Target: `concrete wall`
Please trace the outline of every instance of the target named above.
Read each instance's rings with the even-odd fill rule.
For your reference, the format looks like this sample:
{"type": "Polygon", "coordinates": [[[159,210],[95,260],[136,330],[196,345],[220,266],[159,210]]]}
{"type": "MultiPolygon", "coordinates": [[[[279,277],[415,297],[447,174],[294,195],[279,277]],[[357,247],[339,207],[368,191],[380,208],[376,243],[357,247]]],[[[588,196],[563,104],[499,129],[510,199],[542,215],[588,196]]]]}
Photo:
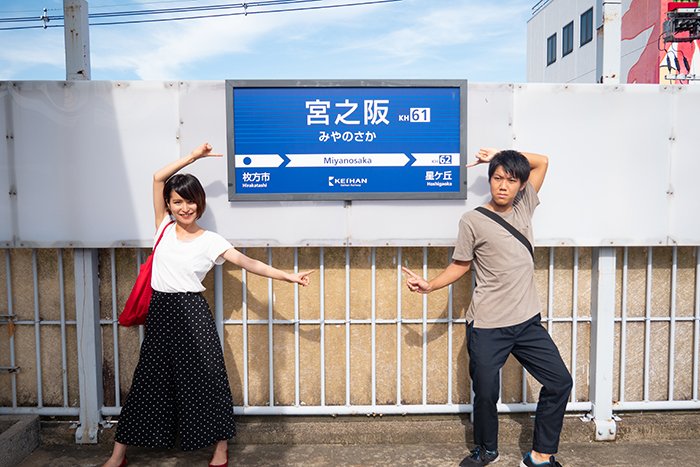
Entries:
{"type": "Polygon", "coordinates": [[[596,22],[596,17],[597,2],[593,0],[553,0],[532,16],[527,25],[527,81],[534,83],[596,83],[596,51],[597,47],[596,22]],[[581,46],[580,39],[581,14],[594,7],[593,40],[581,46]],[[574,36],[573,51],[566,56],[562,56],[562,29],[572,20],[574,24],[574,36]],[[547,66],[547,39],[556,32],[557,38],[557,48],[556,61],[547,66]]]}

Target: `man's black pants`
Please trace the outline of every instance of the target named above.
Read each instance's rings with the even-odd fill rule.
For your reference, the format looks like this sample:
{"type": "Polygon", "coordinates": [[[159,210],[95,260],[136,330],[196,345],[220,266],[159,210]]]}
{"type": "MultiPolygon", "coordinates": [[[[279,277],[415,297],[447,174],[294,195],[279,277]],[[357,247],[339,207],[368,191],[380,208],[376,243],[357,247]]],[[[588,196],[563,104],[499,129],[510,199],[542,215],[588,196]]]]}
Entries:
{"type": "Polygon", "coordinates": [[[542,386],[537,406],[533,442],[533,451],[553,454],[557,452],[564,414],[572,386],[571,376],[550,336],[540,323],[540,314],[520,324],[507,327],[490,329],[474,328],[472,323],[467,326],[467,343],[470,360],[469,369],[473,384],[474,398],[474,445],[483,446],[489,450],[496,450],[498,446],[498,415],[496,406],[499,396],[500,382],[499,371],[505,363],[510,352],[542,386]]]}

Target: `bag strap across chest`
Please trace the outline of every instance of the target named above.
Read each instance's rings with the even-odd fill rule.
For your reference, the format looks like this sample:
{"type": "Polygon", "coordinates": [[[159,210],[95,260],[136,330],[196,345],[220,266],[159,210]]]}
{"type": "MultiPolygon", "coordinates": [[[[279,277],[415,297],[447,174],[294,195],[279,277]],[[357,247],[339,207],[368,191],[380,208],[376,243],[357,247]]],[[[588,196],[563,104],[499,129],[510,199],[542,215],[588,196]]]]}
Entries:
{"type": "Polygon", "coordinates": [[[534,263],[534,253],[533,248],[531,244],[527,238],[518,230],[499,215],[492,211],[481,206],[476,208],[476,212],[477,211],[484,215],[488,217],[500,225],[515,237],[519,241],[524,245],[530,254],[534,263]]]}
{"type": "Polygon", "coordinates": [[[160,234],[153,248],[152,253],[154,253],[156,248],[160,242],[164,234],[166,229],[171,225],[175,223],[175,221],[170,221],[163,229],[160,234]]]}

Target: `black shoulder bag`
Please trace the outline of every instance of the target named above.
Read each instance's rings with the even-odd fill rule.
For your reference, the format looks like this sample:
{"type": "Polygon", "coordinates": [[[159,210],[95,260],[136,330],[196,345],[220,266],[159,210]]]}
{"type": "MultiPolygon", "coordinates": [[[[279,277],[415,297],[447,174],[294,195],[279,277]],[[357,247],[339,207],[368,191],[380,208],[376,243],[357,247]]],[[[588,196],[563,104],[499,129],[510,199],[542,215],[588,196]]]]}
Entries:
{"type": "Polygon", "coordinates": [[[527,238],[519,231],[509,223],[500,216],[494,212],[481,206],[476,208],[476,212],[477,211],[488,217],[499,224],[504,228],[510,233],[526,247],[532,258],[534,263],[534,255],[533,248],[531,244],[527,238]]]}

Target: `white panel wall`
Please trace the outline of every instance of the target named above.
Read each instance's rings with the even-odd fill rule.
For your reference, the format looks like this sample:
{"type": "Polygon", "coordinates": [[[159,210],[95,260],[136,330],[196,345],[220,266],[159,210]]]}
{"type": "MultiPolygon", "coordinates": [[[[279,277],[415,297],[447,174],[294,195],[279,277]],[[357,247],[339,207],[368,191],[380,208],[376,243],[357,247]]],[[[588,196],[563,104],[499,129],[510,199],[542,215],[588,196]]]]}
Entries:
{"type": "Polygon", "coordinates": [[[530,148],[551,154],[550,171],[540,194],[542,204],[536,217],[535,231],[539,241],[548,244],[618,245],[653,245],[666,243],[669,209],[666,192],[668,187],[669,137],[672,133],[672,121],[673,93],[660,91],[657,86],[609,86],[583,85],[550,85],[521,87],[515,94],[515,124],[519,147],[530,148]]]}
{"type": "Polygon", "coordinates": [[[10,110],[10,105],[9,92],[7,89],[9,83],[0,82],[0,128],[2,131],[0,135],[5,142],[0,141],[0,245],[10,245],[12,240],[12,216],[9,191],[10,193],[11,175],[8,148],[10,147],[8,139],[11,135],[11,130],[8,126],[8,118],[10,110]]]}
{"type": "MultiPolygon", "coordinates": [[[[677,240],[684,244],[700,244],[700,233],[694,204],[700,196],[700,186],[697,182],[699,134],[691,116],[700,104],[700,89],[646,86],[470,84],[468,99],[467,147],[471,155],[481,146],[510,147],[549,154],[552,162],[535,219],[537,245],[655,245],[677,240]]],[[[0,235],[9,242],[14,228],[20,238],[14,246],[95,246],[150,245],[152,232],[151,176],[154,171],[204,141],[210,141],[218,152],[226,153],[224,82],[20,82],[0,84],[0,103],[10,121],[0,111],[0,127],[5,135],[9,126],[14,128],[14,155],[18,194],[14,202],[5,194],[0,202],[0,235]],[[13,204],[18,215],[16,224],[11,215],[13,204]]],[[[208,193],[208,211],[202,225],[217,231],[240,246],[275,245],[452,245],[461,213],[488,200],[486,165],[468,171],[469,197],[467,201],[379,201],[249,202],[227,202],[226,160],[211,158],[186,168],[200,178],[208,193]]],[[[0,143],[1,189],[7,194],[7,140],[0,143]]]]}
{"type": "Polygon", "coordinates": [[[152,236],[153,226],[150,182],[154,169],[178,153],[178,85],[172,83],[148,82],[43,82],[20,82],[12,91],[12,123],[14,131],[19,246],[65,244],[73,246],[110,245],[142,240],[152,236]]]}
{"type": "Polygon", "coordinates": [[[669,202],[670,212],[669,227],[671,239],[680,244],[690,244],[697,243],[700,233],[700,219],[698,202],[700,197],[700,122],[697,117],[698,113],[698,102],[697,98],[699,86],[669,86],[664,88],[673,92],[673,114],[676,116],[670,137],[670,167],[669,202]]]}

